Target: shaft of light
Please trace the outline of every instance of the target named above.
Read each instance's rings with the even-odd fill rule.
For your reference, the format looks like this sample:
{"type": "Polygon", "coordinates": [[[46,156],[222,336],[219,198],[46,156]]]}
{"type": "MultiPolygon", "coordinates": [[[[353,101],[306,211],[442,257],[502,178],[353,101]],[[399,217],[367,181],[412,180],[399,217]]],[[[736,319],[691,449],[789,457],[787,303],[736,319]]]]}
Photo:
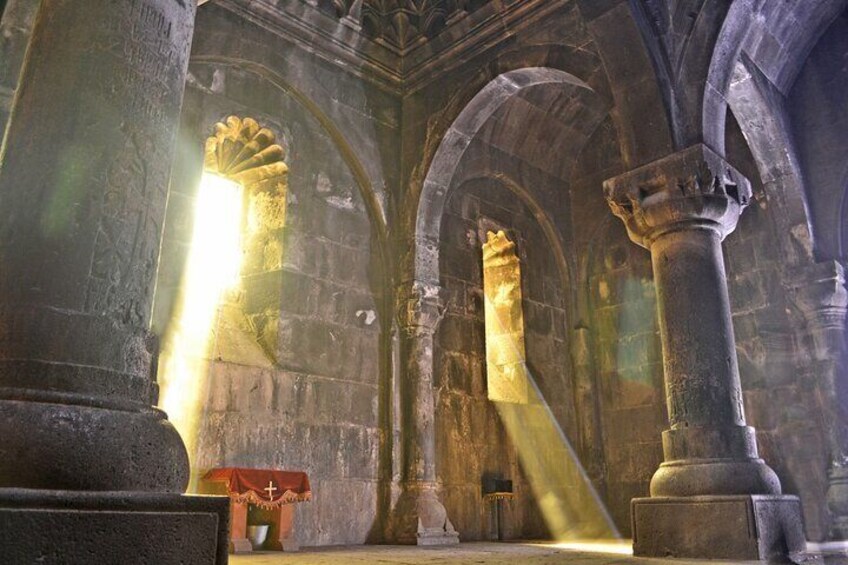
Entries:
{"type": "MultiPolygon", "coordinates": [[[[493,401],[507,433],[518,454],[520,462],[550,532],[556,541],[607,540],[619,538],[619,533],[579,460],[577,455],[543,396],[525,362],[520,365],[529,386],[527,402],[515,402],[493,401]]],[[[487,347],[515,347],[513,354],[523,356],[523,346],[501,339],[493,343],[487,342],[487,347]]],[[[495,332],[503,335],[505,331],[495,332]]],[[[498,318],[490,317],[487,321],[498,318]]]]}
{"type": "MultiPolygon", "coordinates": [[[[160,406],[180,433],[186,445],[193,468],[196,454],[200,420],[208,387],[208,357],[213,344],[220,303],[224,292],[237,284],[242,259],[241,226],[243,200],[241,186],[216,175],[204,174],[196,198],[192,239],[174,317],[165,338],[160,363],[161,400],[160,406]]],[[[197,480],[192,472],[192,481],[197,480]]]]}

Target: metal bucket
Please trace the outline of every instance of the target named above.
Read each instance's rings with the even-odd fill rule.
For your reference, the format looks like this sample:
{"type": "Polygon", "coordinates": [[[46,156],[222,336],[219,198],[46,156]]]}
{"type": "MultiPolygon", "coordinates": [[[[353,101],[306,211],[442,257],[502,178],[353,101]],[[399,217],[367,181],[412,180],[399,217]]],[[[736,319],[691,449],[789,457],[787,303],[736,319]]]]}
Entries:
{"type": "Polygon", "coordinates": [[[247,536],[252,545],[253,549],[260,549],[266,540],[270,526],[266,524],[267,525],[249,525],[247,528],[247,536]]]}

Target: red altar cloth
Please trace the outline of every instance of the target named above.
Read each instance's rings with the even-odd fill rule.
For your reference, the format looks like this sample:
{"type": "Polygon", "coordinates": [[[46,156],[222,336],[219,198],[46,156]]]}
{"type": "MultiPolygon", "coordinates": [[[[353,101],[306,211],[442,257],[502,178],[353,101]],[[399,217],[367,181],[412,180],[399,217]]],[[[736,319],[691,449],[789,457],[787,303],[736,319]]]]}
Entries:
{"type": "Polygon", "coordinates": [[[308,476],[303,472],[295,472],[260,469],[238,468],[216,468],[208,472],[202,479],[206,481],[226,483],[229,496],[236,502],[247,502],[265,508],[276,508],[283,505],[311,500],[311,491],[308,476]],[[269,486],[274,488],[269,491],[269,486]]]}

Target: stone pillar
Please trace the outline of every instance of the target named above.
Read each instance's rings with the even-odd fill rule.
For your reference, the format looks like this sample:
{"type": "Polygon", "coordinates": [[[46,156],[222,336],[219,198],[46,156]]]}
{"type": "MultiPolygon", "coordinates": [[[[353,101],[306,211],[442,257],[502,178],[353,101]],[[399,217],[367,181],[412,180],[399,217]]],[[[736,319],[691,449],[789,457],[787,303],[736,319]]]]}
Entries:
{"type": "Polygon", "coordinates": [[[426,545],[447,545],[459,543],[458,536],[439,497],[436,470],[435,401],[433,387],[434,360],[433,353],[435,332],[444,314],[444,307],[439,286],[417,281],[410,281],[397,288],[397,314],[400,337],[400,376],[401,466],[401,492],[392,511],[389,534],[390,541],[396,543],[426,545]]]}
{"type": "Polygon", "coordinates": [[[664,461],[651,480],[650,498],[633,500],[634,551],[637,555],[740,559],[755,559],[804,550],[798,498],[781,496],[780,482],[772,470],[758,457],[755,430],[746,425],[721,242],[734,228],[751,195],[750,184],[742,175],[704,145],[698,145],[605,182],[606,195],[613,212],[624,221],[631,239],[651,252],[658,303],[658,315],[663,351],[665,383],[670,429],[663,433],[664,461]]]}
{"type": "Polygon", "coordinates": [[[834,262],[813,265],[797,275],[793,290],[794,302],[807,321],[807,331],[812,345],[812,359],[818,379],[830,455],[828,478],[827,504],[831,520],[829,539],[836,541],[848,539],[848,403],[848,384],[845,373],[846,365],[846,315],[848,311],[848,292],[845,287],[845,274],[842,266],[834,262]]]}
{"type": "MultiPolygon", "coordinates": [[[[219,556],[218,522],[226,519],[226,509],[205,499],[192,501],[171,493],[182,493],[188,478],[188,462],[183,442],[161,411],[156,410],[155,345],[148,333],[155,276],[172,159],[195,16],[195,2],[184,0],[42,0],[12,111],[0,165],[0,491],[0,521],[36,508],[78,509],[79,514],[41,512],[30,527],[0,540],[0,555],[19,550],[64,554],[55,548],[67,546],[66,561],[79,561],[90,536],[93,556],[110,555],[122,562],[169,562],[190,555],[219,556]],[[83,515],[93,507],[91,491],[98,491],[96,507],[134,516],[122,519],[128,527],[107,527],[108,537],[86,528],[83,515]],[[172,525],[175,538],[154,557],[144,551],[161,537],[153,534],[172,525]],[[199,544],[195,549],[178,548],[181,539],[199,544]]],[[[36,561],[25,553],[14,553],[13,563],[36,561]]]]}

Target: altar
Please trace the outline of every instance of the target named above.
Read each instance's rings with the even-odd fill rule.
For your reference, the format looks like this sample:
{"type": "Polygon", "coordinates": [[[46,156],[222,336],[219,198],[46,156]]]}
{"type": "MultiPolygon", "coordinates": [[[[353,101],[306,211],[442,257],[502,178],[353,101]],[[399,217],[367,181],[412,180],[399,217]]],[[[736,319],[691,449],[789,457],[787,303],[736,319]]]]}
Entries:
{"type": "Polygon", "coordinates": [[[254,509],[253,514],[270,526],[267,540],[261,548],[265,549],[290,552],[298,551],[299,547],[293,536],[294,504],[311,500],[311,491],[308,476],[302,472],[283,471],[277,470],[228,467],[212,469],[201,479],[201,491],[206,494],[226,494],[230,499],[230,541],[229,548],[231,553],[246,553],[254,549],[247,536],[249,510],[254,509]]]}

